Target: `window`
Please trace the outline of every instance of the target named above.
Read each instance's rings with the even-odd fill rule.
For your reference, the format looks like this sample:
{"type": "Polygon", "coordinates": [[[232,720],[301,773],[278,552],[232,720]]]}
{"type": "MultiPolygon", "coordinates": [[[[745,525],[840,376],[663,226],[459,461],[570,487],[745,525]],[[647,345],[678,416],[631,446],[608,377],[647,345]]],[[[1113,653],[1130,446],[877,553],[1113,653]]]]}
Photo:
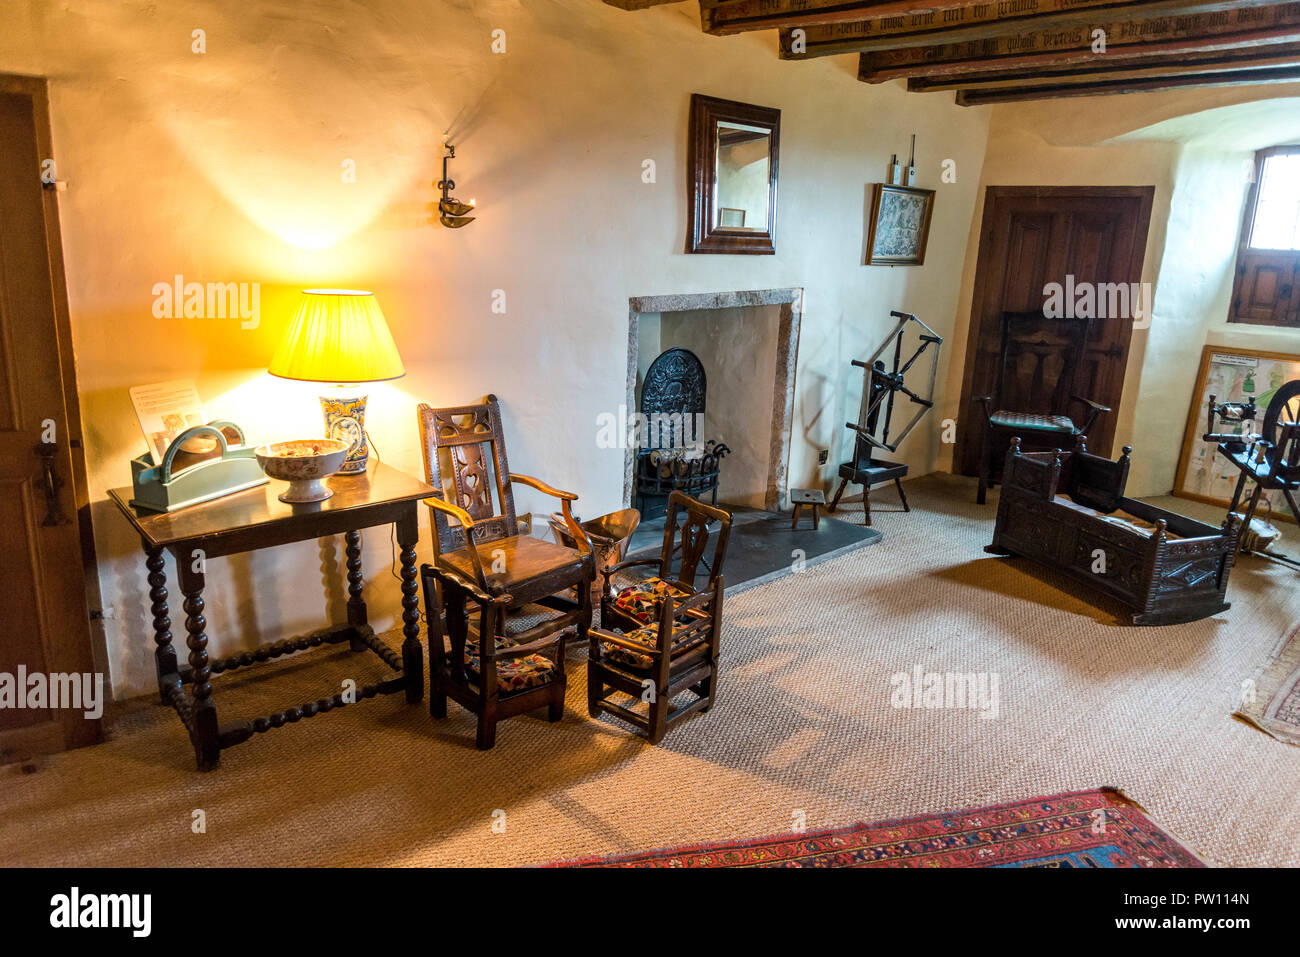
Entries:
{"type": "Polygon", "coordinates": [[[1256,156],[1254,181],[1248,197],[1239,246],[1235,281],[1229,321],[1300,328],[1300,144],[1261,150],[1256,156]]]}
{"type": "Polygon", "coordinates": [[[1300,250],[1300,147],[1296,152],[1272,154],[1264,158],[1260,168],[1258,196],[1250,242],[1251,249],[1300,250]]]}

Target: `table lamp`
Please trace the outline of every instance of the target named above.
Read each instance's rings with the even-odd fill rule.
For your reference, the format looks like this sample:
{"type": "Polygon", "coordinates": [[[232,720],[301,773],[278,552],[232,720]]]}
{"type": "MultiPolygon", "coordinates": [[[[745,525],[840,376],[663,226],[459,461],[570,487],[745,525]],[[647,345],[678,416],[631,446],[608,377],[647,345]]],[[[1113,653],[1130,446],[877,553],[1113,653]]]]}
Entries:
{"type": "Polygon", "coordinates": [[[298,309],[267,370],[270,374],[281,378],[338,384],[336,389],[320,396],[327,437],[347,442],[350,450],[338,474],[364,473],[369,454],[364,418],[367,396],[358,392],[357,384],[398,378],[404,375],[404,368],[384,316],[372,291],[336,289],[304,289],[298,309]]]}

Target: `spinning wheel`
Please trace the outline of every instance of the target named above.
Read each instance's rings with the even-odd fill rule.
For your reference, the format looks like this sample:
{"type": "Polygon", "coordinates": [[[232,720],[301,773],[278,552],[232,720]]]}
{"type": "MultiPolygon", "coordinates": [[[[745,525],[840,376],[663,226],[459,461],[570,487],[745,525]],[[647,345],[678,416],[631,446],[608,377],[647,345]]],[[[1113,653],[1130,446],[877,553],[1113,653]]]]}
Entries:
{"type": "MultiPolygon", "coordinates": [[[[1247,480],[1254,481],[1254,489],[1245,510],[1242,535],[1248,531],[1260,499],[1265,491],[1280,491],[1294,517],[1300,525],[1300,509],[1294,495],[1300,488],[1300,379],[1285,384],[1275,392],[1264,414],[1261,433],[1215,432],[1216,419],[1223,423],[1253,423],[1258,411],[1253,398],[1247,403],[1216,403],[1216,396],[1209,397],[1208,430],[1202,438],[1218,443],[1218,452],[1241,470],[1228,511],[1236,512],[1241,503],[1247,480]]],[[[1264,551],[1266,555],[1300,568],[1300,562],[1285,555],[1264,551]]]]}
{"type": "Polygon", "coordinates": [[[905,511],[910,511],[900,479],[907,474],[907,465],[872,457],[877,448],[893,453],[934,404],[933,398],[942,339],[914,315],[893,310],[890,315],[899,321],[867,361],[852,360],[853,366],[864,370],[864,383],[858,422],[845,424],[854,435],[854,459],[839,466],[840,484],[827,510],[833,513],[849,481],[863,486],[864,524],[871,525],[869,494],[872,485],[893,480],[905,511]],[[898,434],[891,436],[893,416],[900,393],[919,409],[898,434]],[[908,375],[927,352],[930,357],[928,383],[923,392],[914,380],[919,373],[908,375]],[[904,361],[904,338],[913,323],[918,329],[919,344],[904,361]],[[892,358],[888,367],[882,358],[892,347],[892,358]]]}
{"type": "Polygon", "coordinates": [[[1276,446],[1281,438],[1280,431],[1281,424],[1300,422],[1300,379],[1283,384],[1274,394],[1265,413],[1262,425],[1261,437],[1276,446]]]}

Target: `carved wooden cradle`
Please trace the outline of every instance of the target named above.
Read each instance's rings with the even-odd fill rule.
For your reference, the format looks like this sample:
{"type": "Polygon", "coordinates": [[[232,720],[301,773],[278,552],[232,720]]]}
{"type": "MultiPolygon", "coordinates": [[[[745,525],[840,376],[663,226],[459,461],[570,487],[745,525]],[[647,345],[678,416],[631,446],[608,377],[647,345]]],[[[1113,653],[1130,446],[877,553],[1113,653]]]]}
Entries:
{"type": "Polygon", "coordinates": [[[1086,440],[1081,436],[1073,452],[1019,453],[1019,439],[1013,439],[1007,457],[993,540],[985,552],[1032,558],[1116,600],[1129,609],[1128,620],[1135,625],[1160,625],[1196,621],[1230,608],[1225,595],[1240,528],[1237,516],[1229,514],[1220,528],[1124,496],[1131,448],[1125,446],[1122,457],[1115,462],[1086,452],[1086,440]]]}

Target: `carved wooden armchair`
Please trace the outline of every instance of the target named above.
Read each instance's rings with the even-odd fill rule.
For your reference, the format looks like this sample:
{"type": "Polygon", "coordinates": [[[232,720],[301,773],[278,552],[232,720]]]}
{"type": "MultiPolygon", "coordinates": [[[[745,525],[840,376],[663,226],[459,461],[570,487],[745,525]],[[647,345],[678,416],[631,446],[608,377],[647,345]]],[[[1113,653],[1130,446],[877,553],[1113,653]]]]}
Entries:
{"type": "Polygon", "coordinates": [[[982,406],[984,417],[977,503],[985,504],[987,487],[995,483],[999,451],[1014,436],[1019,436],[1026,451],[1046,451],[1069,445],[1061,440],[1087,434],[1099,415],[1112,409],[1074,393],[1077,371],[1087,345],[1090,324],[1088,320],[1046,317],[1042,312],[1004,312],[993,393],[972,398],[982,406]],[[1086,417],[1080,426],[1069,414],[1071,405],[1081,405],[1086,417]]]}
{"type": "Polygon", "coordinates": [[[421,403],[418,411],[427,482],[440,492],[424,501],[431,509],[434,528],[434,563],[425,567],[424,583],[429,617],[431,677],[430,713],[443,718],[448,695],[479,716],[478,747],[492,747],[496,720],[546,704],[557,721],[563,706],[563,652],[565,631],[576,630],[578,640],[585,640],[592,616],[591,584],[595,572],[590,539],[571,514],[576,494],[555,489],[537,479],[509,471],[497,397],[488,394],[481,404],[437,409],[421,403]],[[577,549],[519,534],[512,489],[516,482],[560,499],[563,518],[577,549]],[[505,615],[531,603],[546,605],[562,613],[520,634],[506,637],[505,615]],[[469,604],[478,605],[481,625],[476,637],[468,631],[469,604]],[[441,611],[452,646],[445,649],[442,622],[434,619],[441,611]],[[561,596],[577,586],[577,605],[561,596]],[[442,594],[430,605],[431,590],[442,594]]]}
{"type": "Polygon", "coordinates": [[[704,504],[676,490],[670,496],[661,557],[626,561],[603,570],[601,627],[590,630],[588,673],[588,708],[592,718],[607,711],[645,732],[651,743],[658,743],[668,729],[696,712],[709,710],[715,699],[718,670],[718,650],[725,584],[722,571],[732,518],[726,510],[704,504]],[[658,565],[658,575],[615,592],[609,583],[613,573],[637,565],[658,565]],[[706,586],[696,588],[696,575],[708,545],[711,522],[718,529],[706,586]],[[645,702],[649,708],[644,714],[614,700],[625,695],[645,702]],[[697,698],[680,708],[671,699],[689,688],[697,698]],[[674,576],[672,568],[676,536],[681,533],[680,566],[674,576]],[[685,516],[678,530],[680,514],[685,516]]]}

